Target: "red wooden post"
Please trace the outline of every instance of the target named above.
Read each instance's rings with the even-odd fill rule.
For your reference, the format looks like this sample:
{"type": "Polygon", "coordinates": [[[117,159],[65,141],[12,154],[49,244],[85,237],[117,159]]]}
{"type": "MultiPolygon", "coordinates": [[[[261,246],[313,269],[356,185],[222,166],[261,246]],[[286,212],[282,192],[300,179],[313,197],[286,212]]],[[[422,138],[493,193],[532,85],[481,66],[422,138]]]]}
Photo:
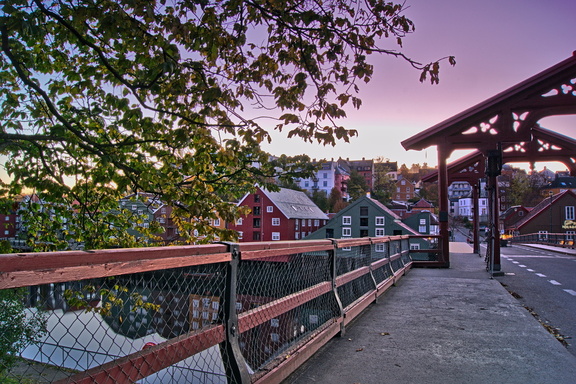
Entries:
{"type": "Polygon", "coordinates": [[[473,199],[472,197],[473,203],[473,253],[480,253],[479,224],[479,200],[480,192],[479,194],[480,184],[478,179],[477,181],[472,187],[473,195],[472,193],[473,199]]]}
{"type": "Polygon", "coordinates": [[[449,232],[448,213],[449,209],[448,188],[448,173],[447,160],[450,152],[446,145],[438,145],[438,189],[439,211],[439,218],[440,236],[441,248],[440,261],[444,263],[445,267],[449,267],[450,260],[449,253],[449,232]]]}

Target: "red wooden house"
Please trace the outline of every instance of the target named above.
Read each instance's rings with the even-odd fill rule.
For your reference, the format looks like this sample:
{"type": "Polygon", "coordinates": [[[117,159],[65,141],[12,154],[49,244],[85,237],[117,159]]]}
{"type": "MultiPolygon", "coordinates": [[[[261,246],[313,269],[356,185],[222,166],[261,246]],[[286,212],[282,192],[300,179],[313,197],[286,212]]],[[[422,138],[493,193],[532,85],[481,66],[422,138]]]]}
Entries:
{"type": "Polygon", "coordinates": [[[328,216],[320,210],[304,192],[282,188],[277,192],[271,192],[259,187],[256,192],[245,195],[237,205],[242,206],[248,206],[251,212],[234,223],[229,223],[229,228],[238,231],[238,242],[265,241],[294,240],[301,239],[325,225],[328,220],[328,216]]]}
{"type": "Polygon", "coordinates": [[[539,233],[543,239],[547,239],[548,233],[563,233],[569,235],[576,235],[576,194],[569,190],[560,193],[544,199],[518,221],[505,230],[516,235],[539,233]]]}

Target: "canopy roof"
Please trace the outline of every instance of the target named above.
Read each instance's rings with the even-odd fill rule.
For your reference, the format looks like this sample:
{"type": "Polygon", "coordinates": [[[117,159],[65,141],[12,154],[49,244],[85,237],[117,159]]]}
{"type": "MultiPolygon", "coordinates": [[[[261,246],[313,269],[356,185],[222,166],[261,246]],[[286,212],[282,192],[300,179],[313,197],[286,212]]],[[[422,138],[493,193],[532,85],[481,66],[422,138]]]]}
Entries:
{"type": "Polygon", "coordinates": [[[405,149],[421,150],[433,145],[447,145],[450,150],[463,149],[477,149],[483,151],[496,148],[498,143],[509,143],[528,142],[532,140],[530,131],[540,119],[547,116],[558,115],[576,114],[576,51],[571,57],[504,91],[442,122],[403,141],[402,144],[405,149]]]}
{"type": "MultiPolygon", "coordinates": [[[[576,176],[576,140],[536,125],[530,130],[531,134],[532,140],[528,142],[510,143],[503,146],[502,151],[503,163],[509,163],[528,162],[532,164],[536,162],[548,162],[557,161],[565,164],[570,171],[571,175],[576,176]]],[[[483,153],[477,150],[448,164],[448,176],[449,182],[458,181],[467,181],[472,184],[480,178],[485,177],[484,162],[484,157],[483,153]]],[[[438,171],[434,171],[421,178],[425,182],[433,182],[437,180],[438,175],[438,171]]]]}

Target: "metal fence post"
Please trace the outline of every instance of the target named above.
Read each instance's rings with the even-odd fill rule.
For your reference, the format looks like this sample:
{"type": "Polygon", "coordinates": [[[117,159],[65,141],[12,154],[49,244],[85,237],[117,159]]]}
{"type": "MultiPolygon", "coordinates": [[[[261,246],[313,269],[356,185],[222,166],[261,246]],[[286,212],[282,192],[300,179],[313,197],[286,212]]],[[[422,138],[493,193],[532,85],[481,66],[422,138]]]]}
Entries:
{"type": "MultiPolygon", "coordinates": [[[[344,314],[344,310],[343,305],[338,293],[337,285],[336,281],[337,277],[337,257],[336,255],[337,243],[333,238],[332,240],[333,248],[329,251],[330,259],[330,264],[332,285],[332,289],[334,297],[338,306],[339,316],[343,318],[344,314]]],[[[340,336],[344,336],[345,332],[345,328],[344,321],[342,321],[340,327],[340,336]]]]}
{"type": "Polygon", "coordinates": [[[373,257],[374,249],[375,245],[373,241],[374,240],[370,240],[370,259],[369,266],[370,274],[369,274],[374,287],[374,291],[376,292],[374,302],[378,304],[378,296],[377,294],[378,284],[374,275],[374,269],[371,264],[371,261],[373,257]]]}
{"type": "Polygon", "coordinates": [[[247,365],[240,348],[239,343],[238,317],[236,311],[238,270],[241,257],[238,243],[223,243],[228,245],[228,250],[231,254],[231,260],[228,264],[226,274],[226,283],[224,295],[224,301],[222,309],[223,323],[226,335],[225,339],[220,345],[220,349],[224,367],[225,367],[227,379],[230,384],[246,384],[251,382],[250,375],[247,369],[247,365]]]}

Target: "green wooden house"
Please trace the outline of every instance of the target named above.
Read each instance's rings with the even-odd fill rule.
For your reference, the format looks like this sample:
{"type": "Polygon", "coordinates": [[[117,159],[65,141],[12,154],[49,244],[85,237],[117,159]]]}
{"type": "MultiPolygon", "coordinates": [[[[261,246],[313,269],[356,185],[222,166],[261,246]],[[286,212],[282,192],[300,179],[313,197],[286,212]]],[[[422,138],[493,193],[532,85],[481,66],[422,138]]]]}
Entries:
{"type": "MultiPolygon", "coordinates": [[[[356,200],[329,220],[327,224],[323,227],[306,237],[306,239],[341,238],[380,237],[396,235],[421,235],[402,221],[399,216],[394,213],[384,205],[378,201],[367,196],[365,196],[356,200]]],[[[421,239],[410,239],[410,247],[413,249],[426,249],[428,246],[426,241],[421,239]]]]}

